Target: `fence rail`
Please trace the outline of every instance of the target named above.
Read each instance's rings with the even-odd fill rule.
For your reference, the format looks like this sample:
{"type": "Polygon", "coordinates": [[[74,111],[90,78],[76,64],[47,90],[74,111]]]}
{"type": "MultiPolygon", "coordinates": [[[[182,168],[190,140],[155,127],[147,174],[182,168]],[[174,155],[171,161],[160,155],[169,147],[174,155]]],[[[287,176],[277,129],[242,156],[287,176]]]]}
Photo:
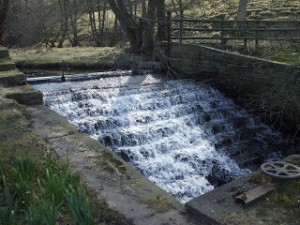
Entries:
{"type": "Polygon", "coordinates": [[[179,42],[183,42],[185,40],[197,40],[201,41],[206,40],[214,40],[219,42],[223,47],[230,40],[239,40],[243,41],[245,46],[247,46],[247,41],[255,41],[255,47],[258,47],[260,41],[283,41],[296,43],[300,43],[300,20],[249,20],[241,21],[220,19],[222,20],[212,20],[192,19],[181,17],[171,18],[171,14],[168,13],[168,40],[179,40],[179,42]]]}

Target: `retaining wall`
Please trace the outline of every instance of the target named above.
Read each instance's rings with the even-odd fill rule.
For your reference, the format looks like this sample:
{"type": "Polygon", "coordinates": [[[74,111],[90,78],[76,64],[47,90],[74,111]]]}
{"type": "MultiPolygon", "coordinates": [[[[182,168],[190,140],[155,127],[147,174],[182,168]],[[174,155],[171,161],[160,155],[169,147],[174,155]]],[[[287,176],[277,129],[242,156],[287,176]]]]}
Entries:
{"type": "Polygon", "coordinates": [[[229,52],[207,47],[188,44],[172,43],[170,50],[170,57],[169,66],[176,71],[183,77],[192,77],[202,79],[208,79],[213,82],[220,84],[232,93],[234,97],[238,98],[240,96],[247,100],[249,105],[255,106],[256,110],[268,117],[269,121],[278,127],[283,127],[291,132],[295,132],[300,124],[300,67],[292,66],[285,64],[229,52]]]}

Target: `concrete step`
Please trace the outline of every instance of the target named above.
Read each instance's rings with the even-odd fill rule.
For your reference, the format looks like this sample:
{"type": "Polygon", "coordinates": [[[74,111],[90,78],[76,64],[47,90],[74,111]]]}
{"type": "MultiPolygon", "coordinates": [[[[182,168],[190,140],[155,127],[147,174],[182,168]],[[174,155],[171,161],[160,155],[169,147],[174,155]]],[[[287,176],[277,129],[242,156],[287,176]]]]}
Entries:
{"type": "Polygon", "coordinates": [[[7,48],[3,47],[0,47],[0,60],[1,58],[5,58],[9,57],[9,54],[7,48]]]}
{"type": "Polygon", "coordinates": [[[42,105],[43,103],[43,96],[41,92],[32,88],[30,85],[22,85],[24,86],[11,87],[7,88],[3,88],[2,91],[3,95],[8,98],[16,100],[19,104],[26,105],[42,105]]]}
{"type": "Polygon", "coordinates": [[[1,71],[5,71],[14,70],[16,68],[15,64],[11,59],[7,57],[8,58],[3,58],[1,59],[0,57],[0,73],[1,71]]]}
{"type": "Polygon", "coordinates": [[[14,69],[15,70],[0,71],[0,85],[7,87],[9,86],[13,86],[24,85],[26,82],[26,78],[25,74],[18,70],[14,69]]]}

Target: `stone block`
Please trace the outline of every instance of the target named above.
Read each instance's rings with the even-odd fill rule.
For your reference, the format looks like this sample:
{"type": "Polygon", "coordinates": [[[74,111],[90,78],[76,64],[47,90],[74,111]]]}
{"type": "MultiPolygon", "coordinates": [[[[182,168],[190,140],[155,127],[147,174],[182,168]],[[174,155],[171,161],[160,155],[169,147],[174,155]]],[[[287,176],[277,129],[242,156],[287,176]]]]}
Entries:
{"type": "Polygon", "coordinates": [[[8,71],[4,71],[0,72],[0,85],[7,87],[11,86],[15,86],[24,85],[26,82],[26,78],[25,74],[17,70],[10,70],[8,71]]]}
{"type": "Polygon", "coordinates": [[[29,106],[32,105],[39,105],[43,104],[43,96],[42,92],[39,91],[31,88],[31,87],[26,85],[21,87],[7,89],[4,94],[5,97],[10,98],[15,100],[20,104],[29,106]]]}
{"type": "Polygon", "coordinates": [[[9,54],[7,48],[3,47],[0,47],[0,58],[5,58],[9,57],[9,54]]]}

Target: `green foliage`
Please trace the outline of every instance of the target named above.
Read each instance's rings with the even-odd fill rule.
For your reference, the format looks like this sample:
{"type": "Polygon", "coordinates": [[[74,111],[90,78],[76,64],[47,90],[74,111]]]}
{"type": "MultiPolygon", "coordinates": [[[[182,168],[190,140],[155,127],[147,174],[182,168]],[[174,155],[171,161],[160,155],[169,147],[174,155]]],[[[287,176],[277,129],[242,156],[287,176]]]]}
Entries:
{"type": "Polygon", "coordinates": [[[16,180],[13,186],[13,191],[15,192],[16,198],[18,198],[24,207],[29,206],[31,203],[32,194],[31,189],[28,183],[22,179],[23,178],[19,176],[18,178],[20,179],[16,180]]]}
{"type": "Polygon", "coordinates": [[[257,49],[253,52],[253,56],[264,58],[270,60],[276,61],[293,65],[299,65],[300,63],[300,50],[298,46],[291,46],[287,45],[285,46],[281,46],[265,47],[257,49]]]}
{"type": "Polygon", "coordinates": [[[27,211],[26,216],[27,220],[27,224],[30,225],[42,224],[47,225],[55,225],[56,223],[59,206],[55,205],[55,203],[49,200],[43,200],[39,208],[31,208],[27,211]]]}
{"type": "Polygon", "coordinates": [[[17,158],[16,165],[17,172],[20,178],[21,179],[25,181],[30,181],[34,178],[36,169],[36,163],[32,158],[31,156],[25,155],[20,156],[22,157],[17,158]]]}
{"type": "Polygon", "coordinates": [[[85,191],[81,188],[80,188],[76,191],[74,190],[68,195],[67,200],[69,208],[70,211],[74,222],[78,225],[90,225],[94,224],[94,216],[91,205],[90,201],[85,191]]]}
{"type": "Polygon", "coordinates": [[[48,198],[56,204],[54,205],[60,205],[64,200],[65,195],[66,191],[66,182],[57,174],[52,174],[50,177],[48,170],[46,172],[46,178],[39,181],[41,189],[46,198],[48,198]]]}
{"type": "Polygon", "coordinates": [[[5,203],[2,205],[1,203],[0,212],[0,219],[1,225],[15,225],[17,221],[16,220],[16,215],[19,208],[19,201],[15,199],[13,195],[6,189],[4,192],[4,194],[1,200],[2,203],[5,203]]]}
{"type": "MultiPolygon", "coordinates": [[[[25,217],[21,221],[25,220],[28,225],[44,224],[45,225],[55,225],[57,220],[58,211],[63,211],[63,205],[68,204],[69,211],[70,215],[76,224],[81,225],[89,225],[94,224],[95,218],[92,206],[87,194],[79,183],[79,176],[73,173],[70,166],[63,167],[56,162],[53,155],[47,154],[43,165],[40,169],[31,155],[16,158],[16,163],[10,166],[9,170],[14,172],[10,174],[9,182],[6,180],[5,171],[2,165],[0,165],[1,179],[1,189],[3,193],[0,192],[0,199],[2,203],[0,209],[0,225],[13,225],[17,224],[20,218],[25,217]],[[40,174],[36,172],[40,170],[44,172],[40,174]],[[38,184],[36,188],[32,187],[38,184]],[[33,191],[36,190],[37,194],[33,191]]],[[[0,161],[3,159],[0,156],[0,161]]]]}

